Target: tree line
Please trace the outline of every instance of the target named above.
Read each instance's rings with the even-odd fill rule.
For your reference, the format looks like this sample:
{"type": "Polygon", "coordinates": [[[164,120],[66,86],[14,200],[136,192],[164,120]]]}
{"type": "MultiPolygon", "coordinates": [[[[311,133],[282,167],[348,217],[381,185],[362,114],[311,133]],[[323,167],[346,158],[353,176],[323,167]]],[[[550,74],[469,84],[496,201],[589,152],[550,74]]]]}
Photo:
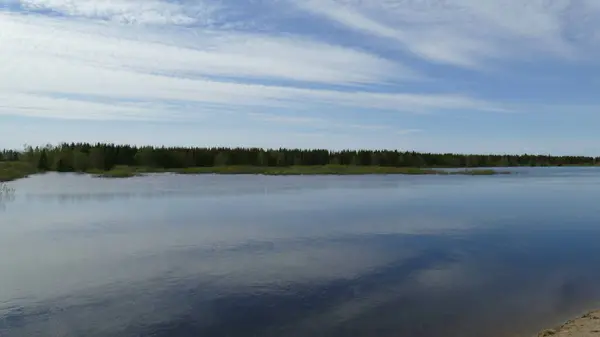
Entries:
{"type": "Polygon", "coordinates": [[[0,152],[0,161],[21,161],[30,163],[41,171],[53,171],[66,172],[96,170],[109,170],[117,166],[138,166],[168,169],[195,167],[230,166],[257,166],[280,167],[299,165],[345,165],[407,167],[499,167],[532,166],[595,165],[600,162],[600,157],[532,155],[490,155],[486,154],[476,155],[446,153],[440,154],[390,150],[348,150],[334,151],[322,149],[282,149],[203,147],[160,147],[121,145],[102,143],[91,144],[87,143],[64,143],[57,146],[27,147],[22,151],[6,150],[0,152]]]}

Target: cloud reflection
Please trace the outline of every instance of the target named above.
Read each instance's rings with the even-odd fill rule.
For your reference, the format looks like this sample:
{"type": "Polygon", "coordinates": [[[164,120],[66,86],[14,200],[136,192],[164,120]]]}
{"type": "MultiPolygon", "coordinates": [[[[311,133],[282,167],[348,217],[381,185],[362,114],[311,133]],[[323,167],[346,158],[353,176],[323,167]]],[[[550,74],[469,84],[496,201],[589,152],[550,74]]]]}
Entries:
{"type": "MultiPolygon", "coordinates": [[[[18,214],[25,222],[20,226],[0,227],[0,253],[11,258],[0,259],[0,270],[11,271],[0,278],[0,335],[9,337],[57,335],[66,336],[152,336],[156,337],[219,336],[422,336],[501,337],[532,333],[600,301],[600,270],[589,266],[600,265],[600,249],[595,211],[574,207],[588,197],[575,187],[571,198],[560,198],[562,209],[551,207],[544,213],[530,214],[536,199],[546,203],[559,200],[556,195],[546,199],[547,189],[528,194],[502,193],[478,180],[462,180],[471,190],[457,196],[455,188],[433,183],[418,185],[418,193],[401,188],[347,189],[312,190],[308,193],[275,194],[263,198],[256,194],[198,199],[169,197],[170,203],[157,203],[150,199],[134,198],[125,203],[104,204],[84,203],[51,211],[51,219],[44,222],[35,214],[45,210],[42,202],[28,204],[32,211],[18,214]]],[[[159,182],[150,180],[128,181],[121,184],[153,183],[160,190],[159,182]]],[[[255,179],[246,186],[261,186],[262,181],[255,179]]],[[[17,214],[11,209],[5,214],[15,220],[17,214]]],[[[320,179],[303,181],[320,184],[320,179]]]]}
{"type": "MultiPolygon", "coordinates": [[[[133,282],[115,282],[26,306],[5,310],[3,328],[12,336],[29,336],[36,331],[58,332],[67,331],[75,337],[80,332],[95,336],[107,335],[116,336],[144,335],[157,336],[183,336],[246,335],[275,336],[281,333],[292,336],[310,335],[343,336],[353,330],[358,336],[377,330],[380,336],[406,335],[419,336],[479,336],[491,326],[498,326],[489,336],[502,336],[504,327],[496,325],[508,319],[521,329],[532,329],[529,319],[562,314],[600,297],[600,291],[593,282],[600,274],[597,270],[572,268],[576,253],[556,265],[539,263],[544,259],[560,260],[560,252],[551,253],[553,236],[527,238],[542,244],[539,251],[526,256],[496,251],[499,247],[514,248],[508,238],[489,237],[485,234],[469,232],[466,241],[443,235],[419,235],[359,236],[344,239],[248,246],[241,248],[216,250],[212,254],[194,249],[137,258],[131,261],[131,273],[142,272],[151,264],[163,265],[164,269],[158,268],[133,282]],[[533,310],[530,306],[531,301],[547,304],[533,310]],[[519,257],[525,260],[516,266],[510,259],[519,257]],[[519,271],[531,267],[537,268],[527,273],[519,271]],[[473,249],[479,254],[464,254],[473,249]]],[[[572,236],[587,247],[591,241],[572,236]]]]}

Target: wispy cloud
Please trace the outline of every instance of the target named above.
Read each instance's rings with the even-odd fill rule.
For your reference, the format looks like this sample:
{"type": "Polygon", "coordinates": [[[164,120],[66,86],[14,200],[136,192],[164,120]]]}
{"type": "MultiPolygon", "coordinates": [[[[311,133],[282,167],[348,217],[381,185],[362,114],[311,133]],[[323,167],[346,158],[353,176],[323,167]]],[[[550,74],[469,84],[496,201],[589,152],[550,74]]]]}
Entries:
{"type": "MultiPolygon", "coordinates": [[[[31,107],[45,107],[44,112],[47,116],[75,117],[79,114],[101,116],[98,105],[91,105],[88,113],[81,104],[92,104],[81,101],[74,106],[74,95],[92,95],[110,99],[143,101],[168,100],[221,105],[224,110],[235,110],[250,107],[289,108],[310,108],[316,105],[351,108],[370,108],[417,112],[434,108],[447,109],[471,109],[494,110],[499,108],[492,104],[460,95],[384,93],[368,92],[358,88],[340,91],[329,88],[298,87],[298,83],[321,83],[327,85],[355,85],[373,83],[384,83],[392,78],[409,80],[415,74],[396,63],[361,51],[308,40],[296,36],[280,37],[248,33],[196,30],[153,31],[147,28],[114,26],[53,18],[5,13],[0,13],[3,34],[0,39],[3,48],[0,57],[0,90],[6,94],[2,113],[21,113],[26,101],[31,103],[31,107]],[[70,95],[69,104],[64,100],[51,99],[56,96],[70,95]],[[292,81],[285,86],[261,81],[292,81]],[[175,36],[173,41],[157,42],[157,38],[175,36]],[[71,111],[69,107],[76,107],[78,111],[71,111]]],[[[106,106],[105,118],[121,115],[123,106],[115,104],[113,111],[106,106]]],[[[127,107],[131,113],[138,111],[141,118],[151,115],[136,107],[133,111],[127,107]]]]}
{"type": "Polygon", "coordinates": [[[417,129],[398,129],[395,127],[388,125],[369,123],[371,124],[357,124],[349,123],[330,118],[306,117],[298,116],[280,115],[265,113],[249,113],[248,115],[258,120],[274,123],[289,124],[303,126],[309,125],[314,129],[332,132],[341,130],[353,132],[392,131],[397,135],[405,135],[420,132],[423,130],[417,129]]]}
{"type": "Polygon", "coordinates": [[[250,116],[259,120],[270,122],[274,122],[290,124],[310,124],[323,123],[328,120],[322,118],[308,117],[296,116],[274,115],[276,114],[259,113],[253,112],[255,113],[249,113],[249,117],[250,116]]]}
{"type": "Polygon", "coordinates": [[[150,24],[162,24],[187,25],[201,22],[205,23],[210,20],[211,15],[218,7],[210,6],[206,3],[200,3],[195,5],[157,0],[106,0],[102,1],[94,0],[21,0],[19,3],[23,10],[34,12],[51,12],[68,16],[110,21],[121,23],[150,24]]]}
{"type": "Polygon", "coordinates": [[[91,68],[156,73],[181,77],[218,76],[242,78],[280,79],[302,81],[348,84],[378,82],[393,78],[414,77],[414,73],[398,64],[360,51],[307,40],[300,37],[279,37],[257,34],[208,30],[179,29],[171,27],[156,31],[139,27],[107,26],[103,24],[65,21],[57,18],[24,17],[16,15],[2,14],[3,41],[3,56],[9,60],[13,57],[28,57],[30,62],[48,62],[49,58],[63,60],[77,66],[87,66],[91,68]],[[352,65],[362,65],[354,71],[348,71],[352,65]]]}
{"type": "Polygon", "coordinates": [[[542,51],[553,56],[562,57],[586,57],[585,53],[592,48],[587,31],[598,26],[593,20],[600,16],[599,8],[593,1],[547,0],[524,1],[512,0],[506,1],[464,0],[442,1],[438,0],[428,1],[407,0],[399,1],[319,0],[295,1],[300,8],[329,19],[338,24],[356,31],[394,41],[399,45],[417,56],[434,62],[472,68],[480,68],[490,60],[509,57],[514,58],[530,56],[533,51],[542,51]]]}
{"type": "Polygon", "coordinates": [[[352,140],[350,133],[370,134],[369,140],[356,136],[353,142],[381,143],[372,137],[415,138],[420,131],[441,130],[440,124],[480,123],[470,129],[490,128],[499,117],[461,119],[457,116],[502,115],[494,112],[528,112],[554,103],[538,104],[539,97],[558,100],[566,112],[569,106],[595,106],[600,104],[584,94],[590,88],[582,86],[563,96],[558,81],[566,75],[573,76],[573,84],[593,73],[577,66],[595,64],[598,52],[600,7],[594,0],[495,1],[475,0],[296,0],[221,1],[161,0],[5,0],[0,3],[0,118],[19,116],[85,120],[126,121],[179,121],[211,123],[230,133],[229,126],[244,118],[283,129],[277,132],[311,133],[345,129],[352,140]],[[552,73],[552,87],[548,81],[525,83],[532,74],[552,73]],[[513,97],[535,94],[537,98],[526,104],[513,97]]]}

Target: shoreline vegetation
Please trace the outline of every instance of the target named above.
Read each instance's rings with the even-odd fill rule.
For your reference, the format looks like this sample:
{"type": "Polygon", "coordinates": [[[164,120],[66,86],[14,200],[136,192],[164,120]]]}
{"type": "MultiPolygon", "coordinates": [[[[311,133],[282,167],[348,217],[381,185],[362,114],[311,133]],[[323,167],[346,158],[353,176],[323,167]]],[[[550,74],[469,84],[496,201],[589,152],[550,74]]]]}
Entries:
{"type": "MultiPolygon", "coordinates": [[[[227,166],[176,168],[171,169],[129,166],[117,166],[107,171],[92,169],[85,171],[77,171],[77,173],[88,174],[98,178],[127,178],[147,175],[145,174],[166,173],[189,175],[213,174],[232,175],[240,175],[244,174],[255,175],[278,176],[311,175],[465,175],[480,176],[487,175],[510,174],[510,171],[499,171],[491,169],[469,169],[448,171],[441,169],[429,169],[405,167],[360,166],[338,165],[325,165],[321,166],[300,166],[278,167],[244,166],[227,166]]],[[[36,171],[29,166],[23,165],[7,169],[10,164],[0,162],[0,183],[16,180],[35,174],[44,173],[50,171],[36,171]]]]}
{"type": "Polygon", "coordinates": [[[490,175],[511,173],[492,169],[496,167],[545,166],[597,166],[600,162],[600,157],[569,156],[486,154],[422,153],[411,151],[383,150],[347,150],[335,151],[320,149],[278,149],[206,147],[160,147],[121,145],[102,143],[93,144],[85,143],[64,143],[57,146],[48,145],[43,147],[26,146],[23,150],[0,150],[0,181],[8,181],[26,177],[32,174],[47,172],[73,172],[86,173],[101,177],[123,178],[151,173],[206,174],[312,175],[416,174],[451,175],[490,175]],[[464,169],[449,171],[443,170],[456,168],[464,169]]]}
{"type": "Polygon", "coordinates": [[[37,173],[37,171],[31,164],[22,162],[4,162],[0,161],[0,183],[11,181],[27,177],[33,174],[37,173]]]}
{"type": "Polygon", "coordinates": [[[471,169],[452,171],[451,172],[437,169],[430,169],[398,167],[332,165],[325,165],[321,166],[300,166],[278,167],[244,166],[193,167],[180,169],[159,169],[144,167],[130,167],[126,166],[116,167],[108,171],[94,171],[86,172],[97,177],[108,178],[124,178],[144,175],[150,173],[163,173],[186,174],[194,175],[201,174],[215,174],[232,175],[245,174],[275,176],[310,175],[389,175],[393,174],[400,175],[484,175],[507,174],[511,172],[503,171],[498,171],[490,169],[471,169]]]}

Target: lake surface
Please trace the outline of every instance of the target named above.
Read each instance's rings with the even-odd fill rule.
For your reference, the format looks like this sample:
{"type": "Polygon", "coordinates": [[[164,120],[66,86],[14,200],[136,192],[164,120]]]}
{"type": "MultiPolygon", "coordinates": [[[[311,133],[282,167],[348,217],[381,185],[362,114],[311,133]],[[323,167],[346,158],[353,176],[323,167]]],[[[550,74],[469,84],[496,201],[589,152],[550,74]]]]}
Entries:
{"type": "Polygon", "coordinates": [[[46,174],[10,183],[16,193],[0,200],[0,336],[62,336],[246,337],[251,336],[504,337],[530,336],[541,329],[600,306],[600,168],[524,168],[509,176],[309,176],[303,177],[154,175],[121,180],[95,179],[87,176],[46,174]]]}

